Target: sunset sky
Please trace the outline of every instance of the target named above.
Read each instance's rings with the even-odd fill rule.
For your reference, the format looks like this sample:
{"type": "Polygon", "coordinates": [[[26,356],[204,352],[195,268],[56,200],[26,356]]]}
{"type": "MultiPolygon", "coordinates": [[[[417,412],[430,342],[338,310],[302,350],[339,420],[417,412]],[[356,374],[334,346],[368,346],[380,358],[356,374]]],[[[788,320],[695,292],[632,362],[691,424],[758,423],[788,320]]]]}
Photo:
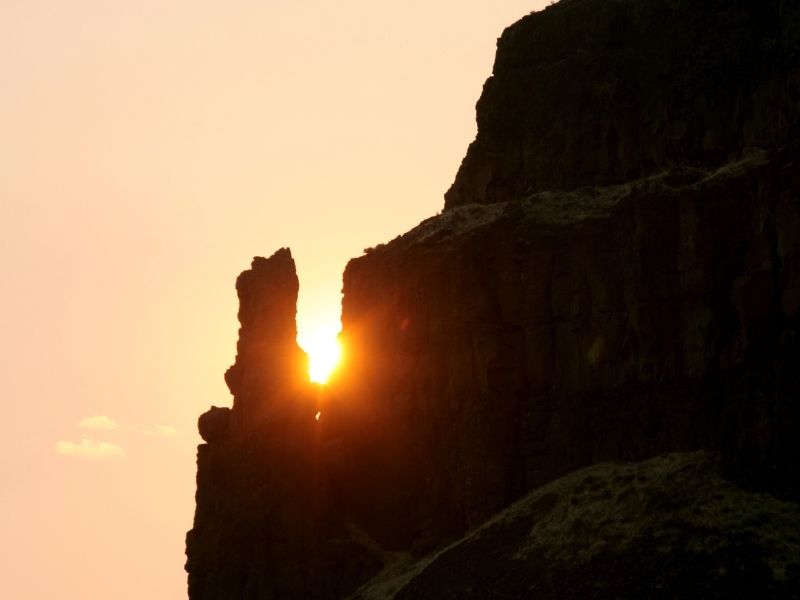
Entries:
{"type": "Polygon", "coordinates": [[[301,338],[321,329],[336,334],[342,271],[348,259],[405,231],[442,209],[443,197],[475,132],[474,106],[492,64],[496,39],[507,25],[548,3],[544,0],[406,2],[249,0],[137,0],[0,1],[0,290],[0,395],[2,402],[0,472],[0,599],[185,599],[184,536],[194,513],[196,418],[212,404],[231,405],[222,374],[233,361],[237,328],[234,280],[255,255],[269,255],[282,246],[291,247],[300,275],[299,325],[301,338]]]}

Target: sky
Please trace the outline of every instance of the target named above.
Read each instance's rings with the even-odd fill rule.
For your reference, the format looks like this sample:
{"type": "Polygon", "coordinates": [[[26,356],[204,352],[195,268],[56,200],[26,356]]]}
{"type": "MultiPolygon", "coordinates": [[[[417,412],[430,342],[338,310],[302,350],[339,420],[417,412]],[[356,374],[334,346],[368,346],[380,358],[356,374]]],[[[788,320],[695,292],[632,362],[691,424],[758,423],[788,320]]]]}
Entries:
{"type": "Polygon", "coordinates": [[[292,248],[300,280],[298,323],[301,338],[338,329],[342,271],[348,259],[407,230],[443,208],[443,197],[476,130],[474,107],[492,64],[496,40],[505,26],[548,3],[544,0],[385,2],[378,0],[169,0],[0,0],[0,399],[4,413],[0,423],[0,597],[15,600],[106,598],[112,600],[185,598],[184,537],[193,517],[197,417],[211,405],[230,406],[231,398],[222,376],[233,360],[237,333],[235,279],[255,255],[268,256],[283,245],[292,248]]]}

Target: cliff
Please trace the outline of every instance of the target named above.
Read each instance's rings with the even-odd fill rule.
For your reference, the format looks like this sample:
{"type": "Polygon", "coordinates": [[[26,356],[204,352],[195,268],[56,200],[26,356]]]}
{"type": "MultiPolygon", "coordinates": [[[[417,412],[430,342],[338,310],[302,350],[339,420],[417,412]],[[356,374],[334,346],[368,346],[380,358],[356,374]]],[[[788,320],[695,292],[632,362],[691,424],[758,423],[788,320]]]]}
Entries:
{"type": "MultiPolygon", "coordinates": [[[[711,458],[687,459],[692,477],[666,490],[661,483],[641,493],[676,499],[651,505],[650,534],[671,536],[663,552],[638,535],[585,563],[534,556],[566,579],[542,579],[523,568],[507,594],[522,593],[519,585],[547,585],[552,597],[569,597],[566,580],[613,572],[613,562],[644,553],[653,558],[642,573],[667,560],[695,586],[682,596],[703,597],[703,576],[715,570],[757,569],[746,585],[768,585],[775,598],[796,595],[798,531],[780,528],[795,519],[800,493],[800,274],[800,149],[798,133],[800,10],[795,3],[718,0],[697,6],[680,0],[565,0],[508,28],[499,41],[494,71],[478,104],[478,133],[448,193],[443,213],[347,264],[341,317],[345,360],[327,388],[312,386],[303,373],[307,360],[294,341],[297,279],[289,250],[259,259],[237,280],[241,323],[236,361],[225,377],[234,398],[233,409],[213,408],[199,420],[197,511],[187,542],[190,598],[343,598],[384,569],[384,579],[401,565],[421,565],[398,598],[443,597],[442,584],[459,598],[452,562],[471,572],[479,555],[494,551],[501,558],[483,576],[497,579],[522,538],[487,532],[491,545],[475,546],[467,537],[455,554],[437,552],[534,490],[580,468],[606,461],[642,461],[668,452],[706,450],[711,458]],[[711,489],[721,489],[722,476],[744,489],[717,530],[675,519],[677,504],[697,506],[711,489]],[[762,521],[777,531],[786,556],[767,558],[763,532],[749,537],[756,492],[776,495],[762,521]],[[703,547],[701,568],[686,560],[688,547],[703,547]],[[724,541],[711,548],[708,535],[724,541]]],[[[648,596],[645,575],[597,583],[621,598],[648,596]]],[[[645,467],[605,467],[603,488],[622,495],[621,471],[645,467]]],[[[597,505],[624,511],[642,532],[642,505],[597,505]]],[[[571,493],[525,517],[546,522],[571,493]]],[[[559,557],[580,551],[564,529],[559,557]]],[[[672,597],[679,592],[668,587],[650,597],[672,597]]],[[[726,575],[716,589],[739,585],[726,575]]],[[[566,490],[578,480],[568,478],[554,484],[566,490]]]]}
{"type": "Polygon", "coordinates": [[[572,190],[589,185],[609,185],[637,179],[683,163],[708,167],[720,166],[748,147],[780,147],[797,140],[800,111],[798,59],[800,11],[796,3],[781,1],[678,0],[637,2],[632,0],[566,0],[523,19],[506,29],[499,40],[493,75],[487,81],[477,107],[478,132],[446,197],[446,207],[507,201],[550,189],[572,190]]]}

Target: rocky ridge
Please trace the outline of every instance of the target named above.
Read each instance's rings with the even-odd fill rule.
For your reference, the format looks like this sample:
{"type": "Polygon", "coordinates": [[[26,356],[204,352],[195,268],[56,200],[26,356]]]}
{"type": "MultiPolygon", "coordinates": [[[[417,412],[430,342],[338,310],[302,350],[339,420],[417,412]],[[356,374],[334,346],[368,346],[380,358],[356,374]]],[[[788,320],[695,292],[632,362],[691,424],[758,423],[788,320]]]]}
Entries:
{"type": "Polygon", "coordinates": [[[800,111],[800,73],[796,64],[800,47],[800,9],[794,2],[714,0],[700,3],[690,1],[574,0],[561,2],[526,17],[506,29],[500,38],[492,75],[487,81],[477,106],[478,136],[469,148],[446,199],[446,207],[513,200],[546,190],[572,190],[588,185],[605,185],[630,181],[678,165],[717,166],[733,160],[745,147],[778,148],[797,140],[800,111]]]}

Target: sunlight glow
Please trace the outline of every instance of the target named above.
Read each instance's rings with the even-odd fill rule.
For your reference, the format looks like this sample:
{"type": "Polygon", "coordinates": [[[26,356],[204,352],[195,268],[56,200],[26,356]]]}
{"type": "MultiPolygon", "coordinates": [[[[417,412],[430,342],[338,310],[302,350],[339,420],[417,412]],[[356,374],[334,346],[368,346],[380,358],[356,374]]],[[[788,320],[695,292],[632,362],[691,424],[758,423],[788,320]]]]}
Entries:
{"type": "Polygon", "coordinates": [[[336,367],[339,361],[341,354],[341,347],[335,336],[318,335],[313,337],[308,337],[300,344],[307,353],[309,357],[309,377],[312,382],[321,384],[325,384],[336,367]]]}

